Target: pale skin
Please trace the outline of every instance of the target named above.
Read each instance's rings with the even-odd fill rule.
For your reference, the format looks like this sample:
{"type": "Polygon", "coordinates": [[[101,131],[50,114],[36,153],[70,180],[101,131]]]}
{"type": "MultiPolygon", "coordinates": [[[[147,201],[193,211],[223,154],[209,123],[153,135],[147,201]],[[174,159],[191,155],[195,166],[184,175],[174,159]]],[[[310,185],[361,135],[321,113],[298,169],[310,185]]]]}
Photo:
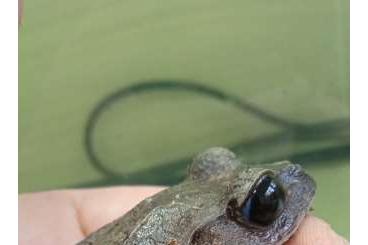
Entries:
{"type": "MultiPolygon", "coordinates": [[[[81,190],[63,190],[37,193],[23,194],[19,196],[19,245],[47,245],[51,244],[55,245],[74,244],[84,238],[88,234],[125,213],[139,202],[147,197],[152,195],[163,189],[163,187],[147,186],[128,186],[124,187],[116,187],[81,190]]],[[[322,220],[313,216],[309,215],[305,219],[294,236],[286,245],[345,245],[349,243],[334,232],[328,224],[322,220]]]]}

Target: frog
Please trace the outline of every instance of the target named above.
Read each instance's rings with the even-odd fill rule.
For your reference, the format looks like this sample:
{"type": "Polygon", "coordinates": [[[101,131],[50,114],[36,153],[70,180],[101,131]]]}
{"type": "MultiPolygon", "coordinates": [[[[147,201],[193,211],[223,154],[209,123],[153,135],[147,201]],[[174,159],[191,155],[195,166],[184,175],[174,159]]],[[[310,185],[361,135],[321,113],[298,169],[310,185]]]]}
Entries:
{"type": "Polygon", "coordinates": [[[282,245],[293,235],[304,218],[310,210],[316,189],[316,184],[312,177],[299,165],[286,160],[256,165],[244,163],[234,152],[222,147],[212,147],[196,155],[188,169],[188,174],[184,181],[172,187],[166,189],[142,201],[124,215],[99,229],[88,236],[76,245],[201,245],[282,245]]]}

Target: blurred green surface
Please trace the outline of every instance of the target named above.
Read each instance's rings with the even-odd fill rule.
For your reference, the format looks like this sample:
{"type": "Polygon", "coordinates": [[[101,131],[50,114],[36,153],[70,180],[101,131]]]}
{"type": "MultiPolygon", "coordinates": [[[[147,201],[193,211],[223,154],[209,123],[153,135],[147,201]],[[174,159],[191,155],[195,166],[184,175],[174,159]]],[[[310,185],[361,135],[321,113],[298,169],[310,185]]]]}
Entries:
{"type": "Polygon", "coordinates": [[[167,1],[67,0],[59,1],[34,0],[25,2],[24,22],[20,32],[19,147],[19,192],[39,191],[59,188],[88,187],[115,184],[174,184],[182,179],[190,156],[209,146],[221,145],[230,147],[249,163],[260,163],[273,160],[290,159],[297,161],[310,171],[318,183],[318,191],[314,206],[316,214],[328,220],[341,235],[349,236],[349,51],[349,2],[345,0],[224,1],[206,0],[167,1]],[[96,125],[94,140],[97,152],[105,166],[119,174],[121,178],[108,177],[93,167],[84,150],[84,134],[88,115],[104,97],[124,87],[153,79],[186,80],[214,88],[250,102],[258,108],[291,121],[309,125],[309,131],[286,129],[265,121],[220,101],[188,92],[156,91],[142,94],[118,101],[103,113],[96,125]]]}

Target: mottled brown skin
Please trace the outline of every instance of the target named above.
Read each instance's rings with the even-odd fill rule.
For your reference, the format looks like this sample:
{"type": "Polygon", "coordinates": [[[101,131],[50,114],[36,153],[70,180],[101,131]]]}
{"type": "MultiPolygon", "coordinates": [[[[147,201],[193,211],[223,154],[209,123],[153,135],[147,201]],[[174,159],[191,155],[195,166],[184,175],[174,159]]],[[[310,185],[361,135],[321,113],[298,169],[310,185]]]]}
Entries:
{"type": "Polygon", "coordinates": [[[196,156],[189,170],[189,176],[183,183],[167,189],[143,201],[125,215],[95,232],[79,243],[79,245],[162,245],[234,245],[238,244],[253,245],[278,245],[289,239],[308,211],[315,191],[314,181],[298,166],[285,161],[253,168],[241,164],[233,153],[224,148],[214,147],[196,156]],[[273,223],[266,227],[259,227],[239,222],[230,213],[234,214],[234,208],[244,202],[257,180],[266,173],[275,175],[286,193],[285,205],[281,214],[273,223]]]}

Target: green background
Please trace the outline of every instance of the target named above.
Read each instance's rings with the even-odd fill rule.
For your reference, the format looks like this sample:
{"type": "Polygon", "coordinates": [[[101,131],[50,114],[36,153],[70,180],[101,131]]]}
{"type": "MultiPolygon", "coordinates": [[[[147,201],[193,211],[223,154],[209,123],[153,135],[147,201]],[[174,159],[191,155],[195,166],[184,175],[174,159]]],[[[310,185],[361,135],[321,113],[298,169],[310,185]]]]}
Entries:
{"type": "Polygon", "coordinates": [[[319,185],[314,205],[315,213],[328,221],[342,235],[349,237],[349,14],[349,2],[345,0],[288,0],[280,1],[258,0],[227,1],[207,0],[155,0],[96,0],[62,1],[32,0],[25,3],[23,24],[19,31],[20,78],[19,101],[19,193],[60,188],[89,187],[116,184],[175,184],[183,178],[190,156],[210,146],[219,145],[230,147],[249,163],[260,163],[273,160],[290,159],[302,164],[313,176],[319,185]],[[258,108],[293,122],[303,123],[308,130],[282,128],[220,101],[186,91],[153,91],[116,101],[101,116],[96,125],[94,139],[96,150],[104,166],[119,174],[118,178],[106,175],[92,166],[84,148],[84,133],[89,114],[104,97],[124,87],[146,81],[167,79],[190,81],[216,89],[250,102],[258,108]]]}

